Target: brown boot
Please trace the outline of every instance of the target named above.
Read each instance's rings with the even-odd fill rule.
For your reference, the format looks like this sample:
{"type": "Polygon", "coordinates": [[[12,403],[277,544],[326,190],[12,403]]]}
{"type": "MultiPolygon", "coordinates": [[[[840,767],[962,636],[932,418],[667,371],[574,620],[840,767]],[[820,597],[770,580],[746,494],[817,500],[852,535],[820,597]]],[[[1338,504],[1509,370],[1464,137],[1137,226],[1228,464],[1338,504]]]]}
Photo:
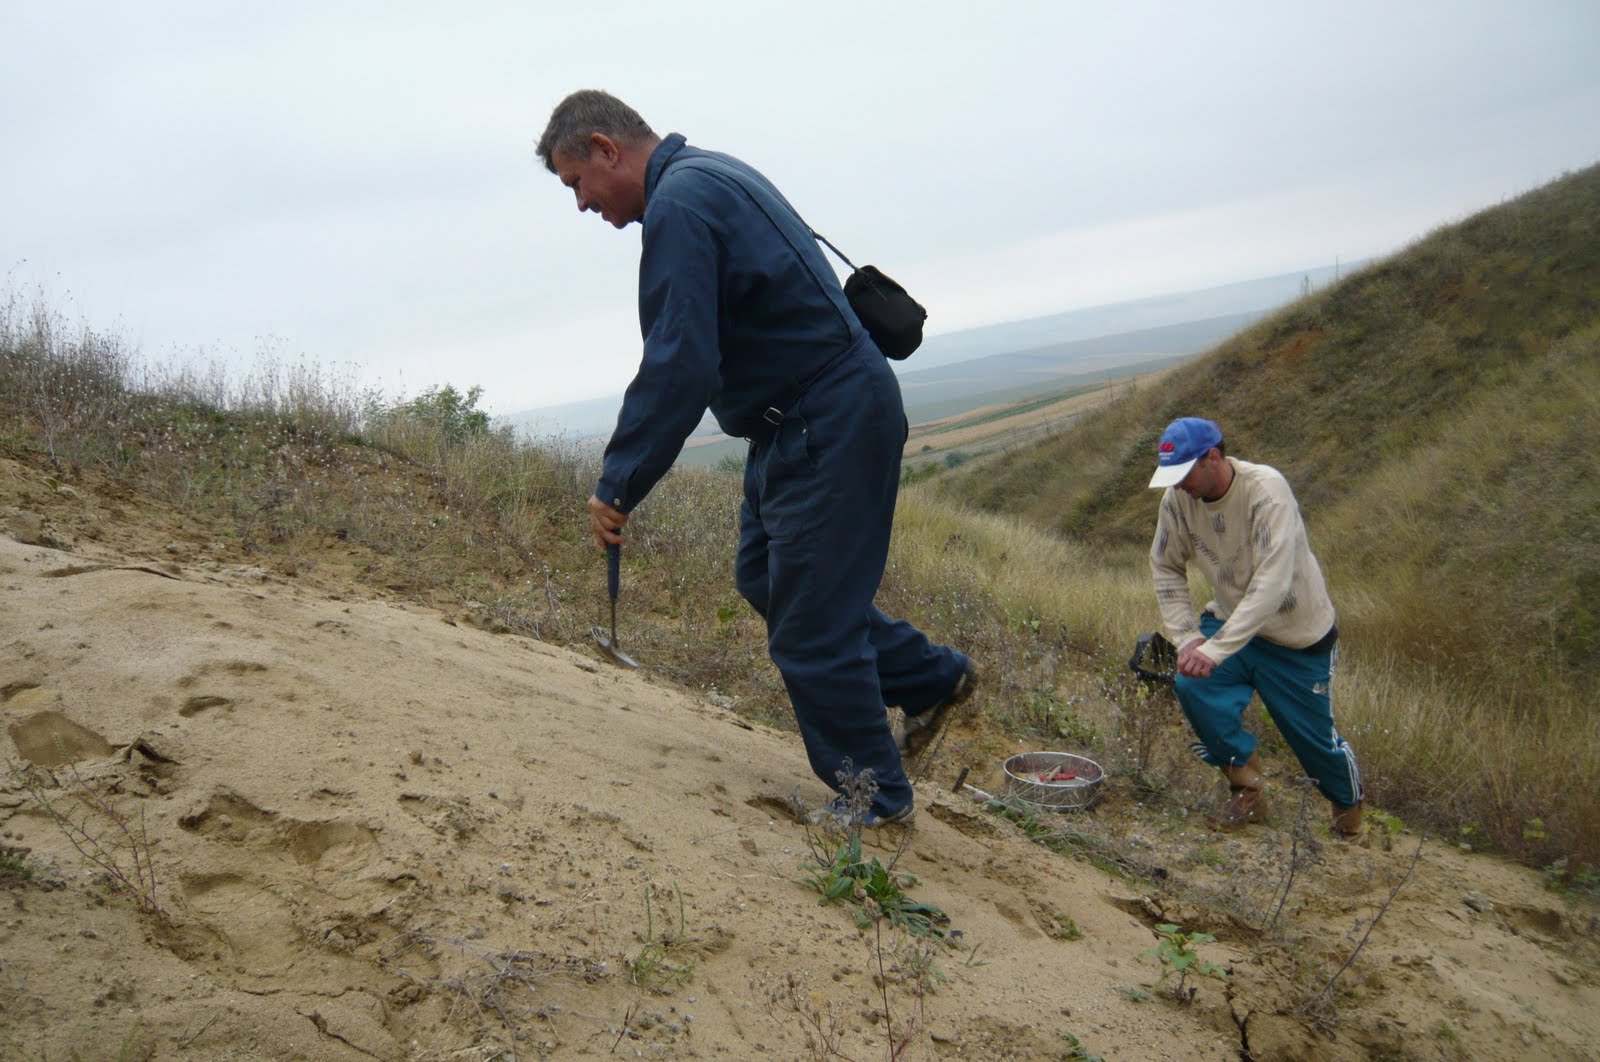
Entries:
{"type": "Polygon", "coordinates": [[[1266,812],[1265,781],[1260,771],[1257,754],[1253,754],[1245,764],[1220,768],[1230,787],[1230,799],[1222,809],[1210,817],[1211,827],[1224,831],[1237,829],[1264,818],[1266,812]]]}
{"type": "Polygon", "coordinates": [[[1360,847],[1367,847],[1369,842],[1364,816],[1363,803],[1359,800],[1356,804],[1346,807],[1334,804],[1333,833],[1341,841],[1360,847]]]}

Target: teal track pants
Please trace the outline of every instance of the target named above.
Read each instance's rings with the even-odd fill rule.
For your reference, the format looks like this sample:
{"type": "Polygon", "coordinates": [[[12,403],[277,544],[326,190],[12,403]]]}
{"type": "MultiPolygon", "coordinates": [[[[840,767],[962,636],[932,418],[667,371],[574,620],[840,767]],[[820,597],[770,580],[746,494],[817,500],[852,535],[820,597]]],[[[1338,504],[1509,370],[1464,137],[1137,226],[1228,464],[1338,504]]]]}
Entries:
{"type": "MultiPolygon", "coordinates": [[[[1331,689],[1338,647],[1324,653],[1289,649],[1257,637],[1214,669],[1209,678],[1176,677],[1175,690],[1181,706],[1199,740],[1194,749],[1203,761],[1217,767],[1244,764],[1256,750],[1257,739],[1243,727],[1242,717],[1254,693],[1258,695],[1305,771],[1316,783],[1321,794],[1335,804],[1348,807],[1360,801],[1362,792],[1359,769],[1352,748],[1337,732],[1332,714],[1331,689]]],[[[1209,639],[1223,624],[1208,612],[1201,617],[1201,631],[1209,639]]]]}

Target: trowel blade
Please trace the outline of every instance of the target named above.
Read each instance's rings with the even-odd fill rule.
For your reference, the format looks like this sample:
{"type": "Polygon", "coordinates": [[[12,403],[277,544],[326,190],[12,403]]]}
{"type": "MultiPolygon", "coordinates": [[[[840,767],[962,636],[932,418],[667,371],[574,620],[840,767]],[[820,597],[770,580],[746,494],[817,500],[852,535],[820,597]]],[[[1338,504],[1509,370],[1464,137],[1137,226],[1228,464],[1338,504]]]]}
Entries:
{"type": "Polygon", "coordinates": [[[591,633],[604,655],[613,662],[629,669],[639,669],[639,664],[615,645],[603,627],[597,625],[591,628],[591,633]]]}

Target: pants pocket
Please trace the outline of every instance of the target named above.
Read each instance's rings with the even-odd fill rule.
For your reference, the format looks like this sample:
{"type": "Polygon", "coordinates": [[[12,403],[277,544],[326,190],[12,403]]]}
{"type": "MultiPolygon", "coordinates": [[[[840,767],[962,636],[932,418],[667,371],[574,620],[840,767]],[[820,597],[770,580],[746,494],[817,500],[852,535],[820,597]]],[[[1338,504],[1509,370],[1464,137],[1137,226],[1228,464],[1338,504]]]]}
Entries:
{"type": "Polygon", "coordinates": [[[811,458],[809,432],[805,418],[797,416],[789,416],[781,424],[774,442],[773,456],[790,469],[810,471],[813,467],[811,458]]]}

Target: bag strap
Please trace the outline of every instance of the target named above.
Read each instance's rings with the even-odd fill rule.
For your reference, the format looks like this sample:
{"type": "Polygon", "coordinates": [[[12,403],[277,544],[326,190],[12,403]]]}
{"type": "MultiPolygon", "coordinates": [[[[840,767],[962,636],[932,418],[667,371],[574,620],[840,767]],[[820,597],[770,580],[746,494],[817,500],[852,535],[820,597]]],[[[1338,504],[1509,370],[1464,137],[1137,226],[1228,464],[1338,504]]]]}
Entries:
{"type": "Polygon", "coordinates": [[[810,234],[823,244],[830,250],[854,273],[857,269],[851,260],[825,237],[813,229],[810,234]]]}

